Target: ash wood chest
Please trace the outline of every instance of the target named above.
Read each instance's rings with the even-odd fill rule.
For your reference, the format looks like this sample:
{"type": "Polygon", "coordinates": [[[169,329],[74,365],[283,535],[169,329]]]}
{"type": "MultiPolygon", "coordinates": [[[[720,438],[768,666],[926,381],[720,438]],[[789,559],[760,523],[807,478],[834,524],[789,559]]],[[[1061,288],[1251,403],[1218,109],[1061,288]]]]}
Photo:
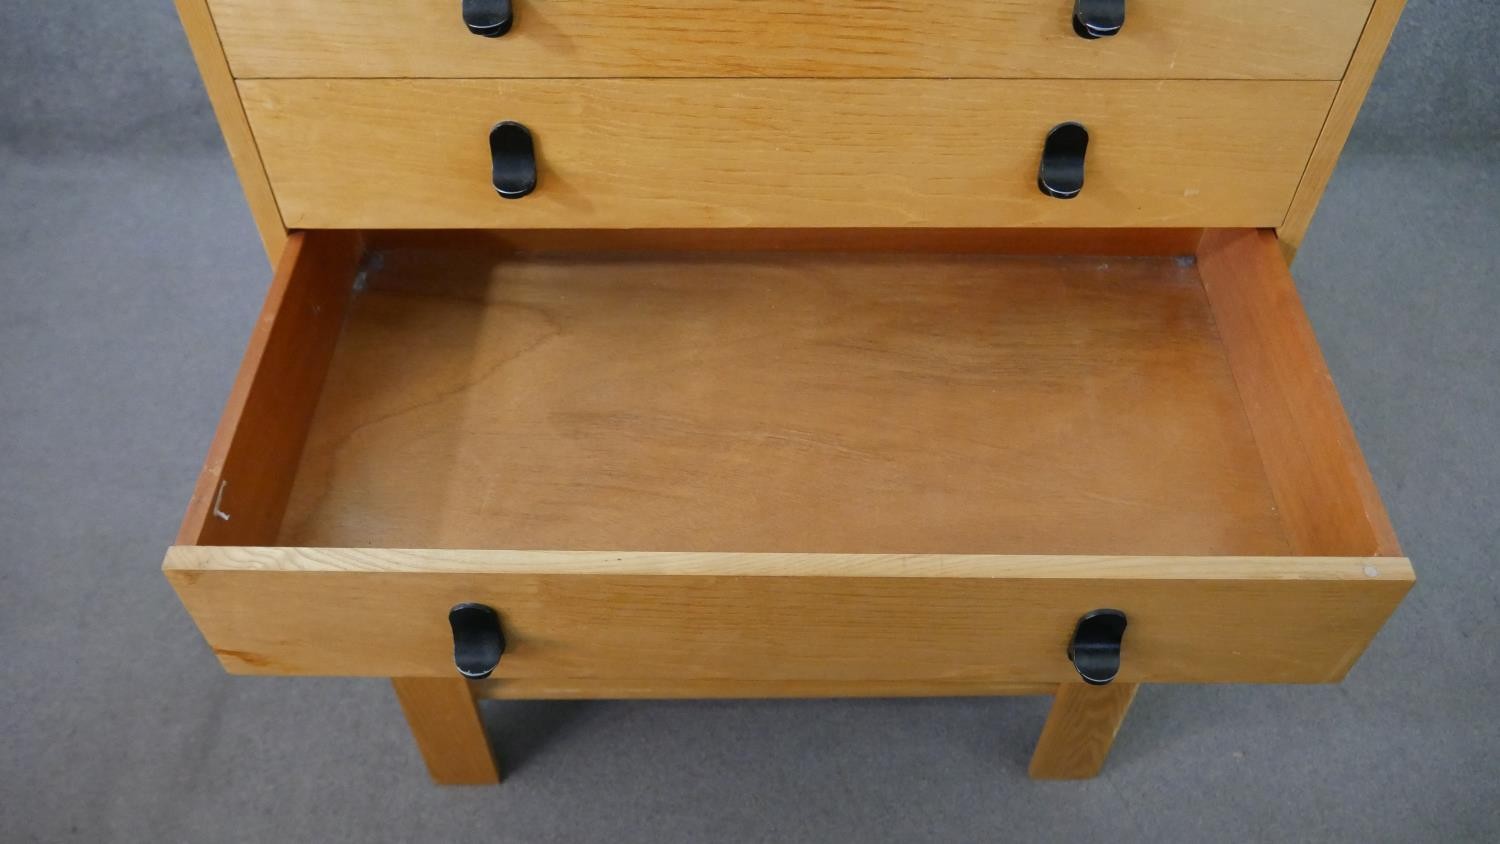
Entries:
{"type": "Polygon", "coordinates": [[[165,573],[227,671],[244,674],[390,676],[434,779],[449,784],[500,779],[476,711],[480,699],[1053,694],[1030,770],[1038,778],[1081,778],[1099,773],[1139,683],[1337,683],[1414,583],[1325,366],[1288,269],[1400,12],[1401,0],[945,0],[911,7],[849,0],[626,0],[176,0],[275,274],[165,573]]]}

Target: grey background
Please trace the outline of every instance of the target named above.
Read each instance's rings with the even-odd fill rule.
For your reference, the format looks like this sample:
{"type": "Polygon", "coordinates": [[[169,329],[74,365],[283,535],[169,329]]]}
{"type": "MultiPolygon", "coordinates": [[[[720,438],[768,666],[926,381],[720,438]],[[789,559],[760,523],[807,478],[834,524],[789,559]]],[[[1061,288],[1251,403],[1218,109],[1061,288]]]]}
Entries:
{"type": "Polygon", "coordinates": [[[514,703],[486,710],[511,778],[496,790],[430,787],[386,683],[369,680],[232,679],[222,673],[158,573],[268,280],[265,261],[168,0],[13,0],[0,6],[0,840],[324,841],[439,840],[583,841],[1112,839],[1122,841],[1492,841],[1500,837],[1500,591],[1496,432],[1500,430],[1500,176],[1500,65],[1491,3],[1412,1],[1295,271],[1334,374],[1420,583],[1345,683],[1337,687],[1149,687],[1141,693],[1103,778],[1080,784],[1031,783],[1023,771],[1047,704],[1041,699],[798,702],[514,703]]]}

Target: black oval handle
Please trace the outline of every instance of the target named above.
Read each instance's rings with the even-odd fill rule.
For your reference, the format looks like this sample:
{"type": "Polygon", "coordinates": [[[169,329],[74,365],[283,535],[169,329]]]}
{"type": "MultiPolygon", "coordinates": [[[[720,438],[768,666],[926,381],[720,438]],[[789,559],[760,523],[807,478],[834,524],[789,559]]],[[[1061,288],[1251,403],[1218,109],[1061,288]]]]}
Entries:
{"type": "Polygon", "coordinates": [[[537,186],[537,168],[534,143],[531,132],[522,124],[512,121],[502,121],[491,128],[489,139],[492,162],[492,184],[498,195],[508,199],[518,199],[531,193],[537,186]]]}
{"type": "Polygon", "coordinates": [[[1113,36],[1120,32],[1125,21],[1125,0],[1074,0],[1073,27],[1076,34],[1087,39],[1094,39],[1113,36]]]}
{"type": "Polygon", "coordinates": [[[1042,193],[1055,198],[1070,199],[1080,194],[1084,183],[1084,164],[1090,134],[1082,124],[1075,122],[1065,122],[1054,127],[1049,132],[1045,142],[1038,177],[1038,186],[1042,193]]]}
{"type": "Polygon", "coordinates": [[[1127,625],[1125,612],[1113,609],[1098,609],[1084,615],[1079,621],[1067,651],[1068,658],[1086,683],[1093,685],[1104,685],[1114,680],[1120,669],[1123,636],[1127,625]]]}
{"type": "Polygon", "coordinates": [[[506,641],[502,631],[498,614],[488,606],[476,603],[460,603],[450,609],[449,619],[453,634],[455,665],[463,676],[470,679],[483,679],[488,677],[496,667],[506,648],[506,641]]]}
{"type": "Polygon", "coordinates": [[[492,38],[503,36],[511,30],[514,20],[514,14],[511,0],[462,0],[462,14],[464,22],[471,33],[492,38]]]}

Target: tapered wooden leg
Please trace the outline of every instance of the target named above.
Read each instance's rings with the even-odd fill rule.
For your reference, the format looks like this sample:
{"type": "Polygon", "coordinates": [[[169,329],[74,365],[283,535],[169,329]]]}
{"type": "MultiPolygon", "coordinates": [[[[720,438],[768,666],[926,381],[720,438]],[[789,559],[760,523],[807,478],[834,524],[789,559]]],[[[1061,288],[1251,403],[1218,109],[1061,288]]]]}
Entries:
{"type": "Polygon", "coordinates": [[[1137,691],[1137,684],[1114,683],[1103,686],[1070,683],[1060,685],[1030,764],[1029,774],[1036,779],[1084,779],[1096,776],[1102,768],[1126,713],[1137,691]]]}
{"type": "Polygon", "coordinates": [[[392,683],[414,737],[434,781],[444,785],[494,784],[500,781],[500,772],[481,722],[478,706],[469,682],[460,678],[393,678],[392,683]]]}

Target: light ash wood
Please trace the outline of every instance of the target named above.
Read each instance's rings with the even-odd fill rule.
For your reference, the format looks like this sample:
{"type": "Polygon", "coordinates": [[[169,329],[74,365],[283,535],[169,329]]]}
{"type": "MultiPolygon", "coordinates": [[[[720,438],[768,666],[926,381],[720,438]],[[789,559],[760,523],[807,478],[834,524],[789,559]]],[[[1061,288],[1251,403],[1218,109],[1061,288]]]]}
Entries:
{"type": "Polygon", "coordinates": [[[582,256],[497,260],[488,253],[387,252],[352,306],[313,422],[282,533],[239,544],[403,547],[937,553],[1283,554],[1289,551],[1254,440],[1195,270],[1171,259],[1089,259],[793,254],[582,256]]]}
{"type": "Polygon", "coordinates": [[[1400,547],[1362,454],[1274,236],[1268,231],[1209,232],[1204,239],[1197,265],[1264,461],[1266,471],[1295,554],[1401,555],[1400,547]]]}
{"type": "MultiPolygon", "coordinates": [[[[903,579],[952,579],[983,580],[1014,578],[1072,581],[1085,579],[1232,582],[1244,580],[1400,583],[1407,578],[1400,558],[1193,556],[1102,556],[1040,554],[1020,555],[761,553],[353,548],[177,546],[169,555],[165,569],[184,573],[222,571],[246,573],[431,574],[586,577],[671,577],[903,579]]],[[[184,582],[197,580],[190,574],[183,574],[184,582]]]]}
{"type": "MultiPolygon", "coordinates": [[[[871,685],[937,695],[961,687],[1064,683],[1076,676],[1063,651],[1079,613],[1101,606],[1121,607],[1133,617],[1123,682],[1322,682],[1340,679],[1411,585],[1410,564],[1396,557],[1290,557],[1243,411],[1194,269],[1183,262],[930,256],[664,255],[506,260],[384,253],[341,338],[303,463],[281,542],[308,531],[347,532],[363,544],[492,547],[525,534],[545,550],[598,542],[599,552],[177,546],[167,555],[167,575],[227,669],[239,673],[452,677],[448,607],[467,599],[499,609],[512,644],[496,677],[544,688],[634,688],[663,696],[727,689],[871,685]],[[721,486],[765,463],[757,447],[791,449],[781,472],[821,461],[843,484],[806,499],[805,482],[760,487],[760,509],[740,523],[721,486]],[[621,425],[658,465],[691,456],[677,475],[576,469],[621,425]],[[692,446],[712,431],[774,431],[802,401],[828,402],[845,415],[838,431],[786,424],[784,435],[692,446]],[[568,508],[578,496],[553,484],[579,484],[607,507],[697,488],[659,513],[630,505],[617,517],[568,508]],[[629,406],[684,390],[718,415],[695,426],[692,416],[629,406]],[[703,372],[718,372],[755,400],[725,410],[703,372]],[[1017,511],[1045,517],[1078,495],[1078,518],[1040,530],[1017,511]],[[927,497],[944,489],[948,506],[978,513],[965,535],[927,497]],[[1102,556],[1062,556],[1098,519],[1102,556]],[[859,476],[882,451],[897,455],[888,481],[859,476]],[[984,444],[924,476],[933,447],[966,450],[984,444]],[[1101,470],[1125,459],[1126,486],[1096,487],[1101,470]],[[1147,493],[1162,475],[1180,472],[1189,489],[1147,493]],[[973,460],[992,464],[971,482],[944,487],[973,460]],[[882,541],[906,554],[812,554],[817,549],[880,551],[882,541]],[[1165,443],[1148,462],[1123,445],[1165,443]],[[495,487],[479,497],[455,487],[478,478],[495,487]],[[889,437],[851,451],[843,434],[889,437]],[[805,380],[800,398],[766,373],[805,380]],[[590,412],[523,415],[597,401],[590,412]],[[1192,550],[1165,557],[1151,543],[1181,543],[1192,550]],[[838,509],[884,494],[891,506],[838,509]],[[531,501],[564,508],[532,519],[531,501]],[[527,494],[496,495],[519,477],[527,494]],[[1132,401],[1108,398],[1123,378],[1132,401]],[[1180,507],[1208,514],[1174,522],[1180,507]],[[842,403],[847,391],[880,403],[842,403]],[[465,332],[454,324],[493,312],[465,332]],[[909,408],[942,411],[937,424],[909,408]],[[702,554],[649,552],[700,546],[702,554]]],[[[319,286],[352,270],[312,259],[346,236],[309,233],[283,284],[319,286]]],[[[1274,289],[1280,278],[1256,248],[1237,284],[1274,289]]],[[[268,340],[246,358],[252,382],[301,363],[269,364],[268,340]]],[[[229,542],[274,544],[275,519],[265,518],[229,542]]],[[[265,435],[242,419],[226,428],[230,451],[265,435]]],[[[1307,345],[1278,343],[1283,366],[1303,367],[1307,345]]],[[[1205,263],[1233,254],[1206,243],[1205,263]]]]}
{"type": "Polygon", "coordinates": [[[165,572],[227,671],[240,674],[320,674],[447,677],[454,672],[447,610],[460,601],[481,601],[499,612],[509,643],[495,678],[610,679],[667,688],[682,679],[696,692],[705,681],[756,682],[775,688],[787,682],[896,683],[937,694],[957,683],[1063,683],[1077,677],[1064,652],[1079,614],[1101,606],[1121,608],[1132,618],[1121,682],[1327,682],[1340,680],[1405,593],[1412,577],[1408,563],[1392,558],[876,556],[596,553],[575,560],[581,572],[545,552],[213,547],[179,545],[168,552],[165,572]]]}
{"type": "Polygon", "coordinates": [[[499,783],[499,769],[483,727],[472,685],[464,679],[394,678],[393,686],[415,740],[434,781],[445,785],[483,785],[499,783]]]}
{"type": "Polygon", "coordinates": [[[1318,139],[1285,220],[1279,226],[1278,233],[1288,261],[1294,256],[1304,237],[1319,202],[1333,174],[1336,164],[1353,126],[1405,4],[1405,0],[1376,0],[1318,139]]]}
{"type": "Polygon", "coordinates": [[[289,238],[203,466],[176,541],[186,544],[257,544],[276,534],[290,492],[297,464],[349,298],[359,253],[357,238],[347,233],[296,234],[289,238]]]}
{"type": "Polygon", "coordinates": [[[1370,7],[1370,0],[1258,0],[1156,0],[1130,4],[1126,27],[1118,37],[1085,42],[1071,30],[1071,3],[1054,0],[939,0],[927,3],[871,3],[864,0],[759,0],[660,0],[648,3],[609,0],[517,1],[515,27],[500,40],[475,37],[461,23],[458,0],[211,0],[229,56],[238,77],[1023,77],[1339,79],[1370,7]]]}
{"type": "Polygon", "coordinates": [[[1029,772],[1034,779],[1055,780],[1085,779],[1095,777],[1102,769],[1123,720],[1138,690],[1137,684],[1115,682],[1101,687],[1070,683],[1059,686],[1048,718],[1031,761],[1029,772]]]}
{"type": "Polygon", "coordinates": [[[1277,226],[1282,222],[1338,83],[1331,82],[957,80],[281,80],[240,82],[240,91],[285,220],[291,227],[364,228],[1069,227],[1277,226]],[[541,172],[537,192],[518,201],[499,199],[490,183],[488,129],[502,118],[526,123],[536,136],[541,172]],[[1043,139],[1054,124],[1082,120],[1092,131],[1086,188],[1078,199],[1058,200],[1040,194],[1035,181],[1043,139]]]}
{"type": "Polygon", "coordinates": [[[995,229],[948,229],[926,228],[878,229],[814,228],[788,229],[546,229],[376,230],[363,232],[369,250],[414,249],[472,251],[485,250],[497,258],[521,255],[664,252],[857,252],[875,255],[901,254],[983,254],[1041,256],[1157,257],[1195,255],[1204,230],[1188,228],[1146,229],[995,229]]]}
{"type": "Polygon", "coordinates": [[[676,679],[666,682],[626,678],[528,678],[487,679],[476,684],[476,692],[485,699],[704,699],[841,698],[943,696],[947,697],[1052,695],[1056,688],[1053,684],[1037,683],[942,681],[831,681],[818,679],[771,682],[730,678],[702,680],[676,679]]]}
{"type": "Polygon", "coordinates": [[[286,244],[287,234],[228,64],[206,0],[175,0],[176,8],[250,209],[271,264],[276,267],[286,244]]]}

